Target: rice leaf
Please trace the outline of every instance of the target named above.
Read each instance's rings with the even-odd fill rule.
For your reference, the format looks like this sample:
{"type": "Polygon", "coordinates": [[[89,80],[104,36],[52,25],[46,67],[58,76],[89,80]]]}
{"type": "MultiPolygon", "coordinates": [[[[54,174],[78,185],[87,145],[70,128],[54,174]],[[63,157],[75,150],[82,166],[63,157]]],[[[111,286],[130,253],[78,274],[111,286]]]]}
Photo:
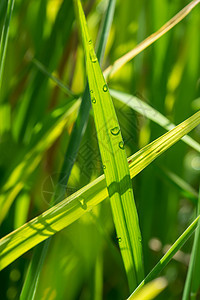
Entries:
{"type": "Polygon", "coordinates": [[[132,50],[124,55],[120,58],[118,59],[110,66],[104,71],[104,75],[107,80],[111,79],[118,70],[128,62],[131,60],[145,49],[148,47],[165,34],[181,21],[185,18],[200,1],[200,0],[193,0],[171,19],[165,24],[157,31],[148,37],[142,42],[132,50]]]}
{"type": "Polygon", "coordinates": [[[35,58],[34,59],[33,57],[32,62],[40,71],[46,75],[61,88],[61,90],[67,94],[67,95],[71,97],[77,98],[80,96],[75,95],[68,87],[52,74],[49,72],[47,70],[43,64],[35,58]]]}
{"type": "Polygon", "coordinates": [[[141,236],[138,217],[133,194],[132,186],[125,149],[114,107],[104,78],[97,59],[87,27],[85,18],[80,1],[75,1],[77,9],[77,13],[78,19],[81,29],[86,59],[87,72],[90,90],[90,95],[94,113],[94,118],[103,167],[114,220],[120,248],[128,279],[130,290],[133,290],[142,279],[144,275],[142,253],[141,236]]]}
{"type": "Polygon", "coordinates": [[[49,238],[46,242],[46,247],[42,247],[44,246],[42,244],[37,246],[34,254],[32,263],[29,266],[29,268],[27,272],[25,284],[23,286],[22,291],[20,296],[20,300],[22,299],[26,299],[33,300],[35,297],[36,292],[36,288],[38,284],[40,272],[41,267],[42,267],[47,253],[50,240],[49,238]]]}
{"type": "Polygon", "coordinates": [[[161,271],[162,271],[172,258],[175,254],[184,244],[195,230],[198,224],[200,216],[198,216],[183,233],[175,242],[170,248],[167,252],[160,260],[156,265],[145,278],[131,295],[128,299],[132,299],[131,297],[135,295],[145,284],[156,278],[161,271]]]}
{"type": "MultiPolygon", "coordinates": [[[[191,299],[197,299],[197,294],[199,290],[200,286],[200,281],[199,277],[200,267],[199,257],[200,245],[200,221],[196,230],[193,245],[190,261],[186,280],[182,299],[184,300],[191,299]]],[[[199,193],[197,211],[197,216],[200,215],[200,190],[199,188],[199,193]]]]}
{"type": "MultiPolygon", "coordinates": [[[[4,268],[27,251],[69,225],[78,219],[108,197],[108,194],[104,174],[81,189],[50,209],[45,212],[4,237],[0,241],[0,270],[4,268]]],[[[128,159],[131,177],[132,178],[140,172],[153,161],[179,140],[194,128],[200,123],[200,111],[195,114],[150,144],[146,146],[128,159]]]]}
{"type": "Polygon", "coordinates": [[[14,6],[15,0],[8,0],[6,16],[5,20],[1,37],[0,46],[0,90],[1,92],[2,81],[4,68],[5,64],[5,60],[7,48],[9,34],[10,24],[12,14],[14,6]]]}
{"type": "Polygon", "coordinates": [[[182,195],[188,199],[191,199],[193,203],[195,203],[196,204],[198,200],[198,194],[194,188],[184,180],[176,174],[170,170],[165,167],[161,166],[161,168],[159,165],[159,171],[163,172],[164,176],[174,185],[181,191],[182,195]]]}

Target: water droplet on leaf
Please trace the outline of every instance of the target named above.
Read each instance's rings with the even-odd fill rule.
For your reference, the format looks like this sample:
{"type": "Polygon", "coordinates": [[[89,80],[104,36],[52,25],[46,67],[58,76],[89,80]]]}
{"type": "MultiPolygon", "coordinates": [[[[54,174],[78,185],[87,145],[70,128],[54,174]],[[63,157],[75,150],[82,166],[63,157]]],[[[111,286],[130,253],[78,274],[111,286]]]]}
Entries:
{"type": "Polygon", "coordinates": [[[84,199],[80,199],[78,200],[82,208],[85,210],[87,209],[87,204],[86,204],[84,199]]]}
{"type": "Polygon", "coordinates": [[[119,147],[120,149],[124,149],[124,142],[122,141],[120,142],[119,143],[119,147]]]}
{"type": "Polygon", "coordinates": [[[103,86],[103,91],[106,92],[108,91],[108,88],[106,84],[103,86]]]}
{"type": "Polygon", "coordinates": [[[93,49],[91,51],[90,49],[89,56],[90,54],[90,58],[92,62],[92,63],[96,63],[97,59],[96,55],[93,49]]]}
{"type": "Polygon", "coordinates": [[[112,135],[118,135],[120,131],[121,130],[117,127],[115,127],[110,130],[110,131],[112,135]]]}
{"type": "Polygon", "coordinates": [[[92,44],[92,40],[91,39],[87,42],[90,44],[92,44]]]}
{"type": "Polygon", "coordinates": [[[96,103],[96,99],[94,97],[92,100],[92,103],[96,103]]]}
{"type": "Polygon", "coordinates": [[[103,165],[103,169],[106,169],[106,167],[107,166],[103,165]]]}

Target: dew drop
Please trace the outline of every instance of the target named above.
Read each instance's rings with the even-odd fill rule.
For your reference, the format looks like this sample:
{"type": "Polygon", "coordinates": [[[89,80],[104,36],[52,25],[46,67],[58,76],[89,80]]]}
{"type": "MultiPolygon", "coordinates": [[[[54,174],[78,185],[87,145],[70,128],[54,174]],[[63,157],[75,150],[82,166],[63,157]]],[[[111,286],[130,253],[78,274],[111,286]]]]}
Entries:
{"type": "Polygon", "coordinates": [[[122,240],[120,236],[119,239],[117,236],[118,243],[119,242],[123,241],[122,240]]]}
{"type": "Polygon", "coordinates": [[[110,131],[112,135],[116,135],[115,136],[119,134],[120,130],[118,127],[115,127],[110,130],[110,131]]]}
{"type": "Polygon", "coordinates": [[[92,40],[91,39],[87,42],[90,44],[92,44],[92,40]]]}
{"type": "Polygon", "coordinates": [[[96,99],[94,97],[92,100],[92,103],[96,103],[96,99]]]}
{"type": "Polygon", "coordinates": [[[124,142],[122,141],[120,142],[119,143],[119,147],[120,149],[124,149],[124,142]]]}
{"type": "Polygon", "coordinates": [[[103,169],[106,169],[106,167],[107,166],[103,165],[103,169]]]}
{"type": "Polygon", "coordinates": [[[90,93],[93,93],[93,90],[90,90],[90,93]]]}
{"type": "Polygon", "coordinates": [[[79,204],[84,205],[84,200],[82,199],[78,201],[81,203],[79,204]]]}
{"type": "Polygon", "coordinates": [[[86,204],[84,199],[79,199],[81,200],[78,200],[81,206],[84,210],[87,209],[87,204],[86,204]]]}
{"type": "Polygon", "coordinates": [[[142,238],[140,237],[138,238],[139,242],[142,242],[142,238]]]}
{"type": "Polygon", "coordinates": [[[108,91],[108,88],[106,84],[103,86],[103,91],[106,92],[108,91]]]}
{"type": "Polygon", "coordinates": [[[89,56],[90,54],[90,58],[92,62],[92,63],[96,63],[97,59],[96,55],[93,49],[91,51],[90,49],[89,56]]]}

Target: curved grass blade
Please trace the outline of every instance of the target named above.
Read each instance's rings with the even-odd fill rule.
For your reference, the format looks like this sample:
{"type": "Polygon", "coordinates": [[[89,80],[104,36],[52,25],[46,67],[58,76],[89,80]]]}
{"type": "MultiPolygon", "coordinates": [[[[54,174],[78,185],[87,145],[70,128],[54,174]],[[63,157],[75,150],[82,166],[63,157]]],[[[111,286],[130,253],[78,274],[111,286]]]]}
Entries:
{"type": "Polygon", "coordinates": [[[75,98],[79,98],[79,95],[75,95],[68,87],[52,74],[49,72],[47,70],[43,64],[35,58],[32,58],[32,62],[42,73],[46,75],[54,82],[59,86],[61,90],[69,96],[75,98]]]}
{"type": "MultiPolygon", "coordinates": [[[[69,225],[78,219],[83,215],[108,197],[108,194],[104,174],[78,191],[50,209],[45,212],[4,237],[0,241],[0,270],[4,268],[27,251],[69,225]]],[[[135,176],[158,157],[184,136],[186,134],[196,127],[200,122],[200,111],[195,114],[159,138],[143,148],[128,159],[129,163],[131,178],[135,176]]]]}
{"type": "MultiPolygon", "coordinates": [[[[172,130],[175,126],[174,124],[170,122],[167,118],[158,111],[151,106],[145,102],[136,97],[126,93],[119,91],[114,90],[110,90],[111,95],[118,100],[119,100],[137,112],[141,114],[159,125],[167,130],[172,130]]],[[[186,135],[182,139],[184,142],[195,150],[200,153],[200,144],[190,137],[186,135]]]]}
{"type": "Polygon", "coordinates": [[[176,174],[170,170],[162,166],[160,167],[159,165],[159,171],[161,171],[168,180],[180,190],[183,196],[191,200],[192,200],[192,202],[196,204],[198,201],[198,194],[195,189],[184,180],[176,174]]]}
{"type": "MultiPolygon", "coordinates": [[[[58,181],[56,188],[55,195],[52,200],[52,204],[57,203],[59,199],[63,200],[68,180],[79,149],[80,143],[86,127],[88,119],[91,106],[90,101],[89,88],[87,83],[85,91],[83,95],[78,115],[72,130],[64,159],[63,165],[60,173],[61,175],[58,181]]],[[[30,264],[30,268],[25,281],[20,299],[20,300],[27,299],[33,299],[36,292],[37,286],[44,260],[45,255],[42,254],[47,252],[50,242],[49,238],[39,249],[34,252],[32,260],[30,264]],[[41,262],[38,266],[38,258],[41,262]],[[36,271],[31,271],[36,269],[36,271]]],[[[103,23],[102,29],[100,33],[100,40],[99,44],[97,48],[98,54],[98,58],[102,59],[104,54],[105,46],[110,28],[114,12],[115,4],[115,0],[110,0],[108,6],[105,17],[103,23]]],[[[57,84],[60,88],[64,88],[64,92],[69,93],[68,88],[66,91],[65,85],[59,80],[50,74],[43,65],[36,61],[39,68],[57,84]]]]}
{"type": "Polygon", "coordinates": [[[94,114],[94,118],[103,167],[109,196],[111,204],[112,211],[120,248],[128,279],[130,290],[133,290],[142,279],[144,275],[141,236],[138,217],[134,199],[131,180],[128,166],[126,153],[113,103],[95,53],[92,42],[89,35],[85,18],[82,8],[80,0],[75,1],[77,12],[77,17],[81,30],[85,53],[88,80],[90,89],[90,93],[94,114]]]}
{"type": "MultiPolygon", "coordinates": [[[[194,239],[192,251],[186,280],[182,299],[184,300],[193,299],[197,299],[197,294],[200,287],[200,281],[199,277],[200,267],[199,257],[200,245],[200,223],[199,221],[198,227],[195,233],[195,237],[194,239]]],[[[200,215],[200,188],[199,190],[199,194],[197,210],[197,216],[200,215]]]]}
{"type": "Polygon", "coordinates": [[[0,44],[0,90],[1,92],[2,81],[4,68],[5,62],[6,53],[8,41],[10,25],[11,18],[14,6],[14,4],[15,0],[8,0],[6,16],[2,32],[0,44]]]}
{"type": "Polygon", "coordinates": [[[187,16],[192,10],[200,1],[200,0],[193,0],[185,7],[171,19],[157,31],[148,37],[132,50],[124,55],[120,58],[118,59],[110,66],[104,71],[104,75],[107,80],[111,79],[118,70],[124,65],[131,60],[145,49],[155,42],[157,40],[171,29],[187,16]]]}
{"type": "Polygon", "coordinates": [[[182,247],[191,235],[195,230],[198,224],[200,217],[199,215],[191,224],[176,241],[167,252],[160,260],[156,265],[145,278],[131,295],[128,299],[132,299],[131,297],[135,295],[144,285],[157,277],[158,275],[165,267],[173,257],[178,250],[182,247]]]}
{"type": "Polygon", "coordinates": [[[97,57],[100,64],[101,66],[103,59],[104,55],[107,41],[110,30],[112,23],[115,9],[116,1],[117,0],[110,0],[108,4],[107,11],[107,13],[105,14],[103,22],[101,24],[100,32],[98,36],[96,50],[97,57]]]}
{"type": "Polygon", "coordinates": [[[153,299],[161,293],[167,286],[167,281],[164,277],[160,277],[150,282],[144,286],[142,288],[139,292],[134,295],[129,297],[130,300],[149,300],[153,299]]]}
{"type": "Polygon", "coordinates": [[[46,247],[44,248],[42,244],[36,247],[32,262],[29,266],[29,267],[25,282],[23,286],[22,291],[20,296],[20,300],[22,299],[26,299],[33,300],[35,297],[36,292],[36,288],[38,284],[40,272],[41,267],[42,267],[47,253],[50,240],[49,238],[46,242],[46,247]]]}

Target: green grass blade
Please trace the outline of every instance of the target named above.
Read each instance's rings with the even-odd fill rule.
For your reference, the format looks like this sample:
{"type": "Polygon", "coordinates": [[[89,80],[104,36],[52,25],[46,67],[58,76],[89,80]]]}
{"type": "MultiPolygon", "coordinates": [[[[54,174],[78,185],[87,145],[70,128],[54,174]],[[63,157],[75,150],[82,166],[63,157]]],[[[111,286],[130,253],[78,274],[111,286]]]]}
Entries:
{"type": "Polygon", "coordinates": [[[104,55],[106,46],[106,44],[110,30],[112,23],[115,9],[116,1],[117,0],[110,0],[108,4],[107,11],[107,12],[104,17],[104,19],[101,25],[100,33],[98,36],[97,44],[96,49],[97,49],[96,53],[100,64],[101,66],[103,59],[104,55]]]}
{"type": "Polygon", "coordinates": [[[156,41],[166,33],[170,30],[187,16],[197,4],[199,4],[200,0],[193,0],[185,7],[171,19],[157,31],[148,37],[136,47],[135,48],[118,59],[110,66],[104,71],[104,75],[106,79],[111,79],[118,70],[128,62],[156,41]]]}
{"type": "Polygon", "coordinates": [[[6,16],[5,20],[1,37],[0,46],[0,90],[1,92],[2,81],[4,68],[5,62],[6,53],[8,41],[10,25],[11,18],[14,6],[14,4],[15,0],[8,0],[6,16]]]}
{"type": "MultiPolygon", "coordinates": [[[[61,202],[45,212],[4,237],[0,241],[0,270],[4,268],[27,251],[54,234],[71,224],[108,197],[108,192],[106,186],[104,174],[78,191],[61,202]]],[[[200,123],[200,111],[195,114],[168,132],[140,150],[128,159],[131,177],[132,178],[140,172],[147,166],[163,153],[200,123]]]]}
{"type": "MultiPolygon", "coordinates": [[[[136,97],[126,93],[114,90],[110,90],[111,95],[115,98],[126,104],[128,106],[137,112],[141,114],[159,125],[167,130],[172,130],[175,126],[174,124],[170,122],[168,118],[167,118],[158,111],[151,106],[145,102],[136,97]]],[[[200,144],[190,137],[185,135],[182,139],[185,143],[200,153],[200,144]]]]}
{"type": "Polygon", "coordinates": [[[149,300],[153,299],[161,293],[167,286],[167,281],[164,277],[160,277],[150,282],[144,286],[143,286],[139,292],[134,295],[129,297],[130,300],[149,300]]]}
{"type": "Polygon", "coordinates": [[[1,105],[0,106],[0,137],[2,137],[4,133],[9,131],[11,126],[11,113],[10,104],[6,103],[1,105]]]}
{"type": "Polygon", "coordinates": [[[198,216],[183,233],[170,248],[167,252],[160,260],[156,265],[145,278],[131,295],[128,299],[132,299],[130,298],[137,293],[144,285],[145,284],[156,278],[161,271],[162,271],[172,258],[175,254],[184,244],[195,230],[198,224],[200,216],[198,216]]]}
{"type": "Polygon", "coordinates": [[[48,71],[42,63],[35,58],[34,58],[31,60],[34,65],[44,74],[46,75],[54,82],[59,86],[61,90],[69,96],[71,97],[78,98],[79,96],[74,94],[68,87],[57,78],[49,72],[48,71]]]}
{"type": "Polygon", "coordinates": [[[46,254],[47,253],[50,240],[51,239],[48,239],[45,244],[46,247],[43,247],[43,245],[40,245],[35,249],[31,264],[30,264],[26,278],[25,282],[24,283],[20,297],[20,300],[28,300],[26,299],[32,300],[35,298],[36,288],[37,285],[40,277],[40,270],[43,265],[46,254]]]}
{"type": "Polygon", "coordinates": [[[198,194],[196,190],[189,184],[184,180],[181,178],[176,174],[170,170],[162,166],[160,167],[159,165],[159,171],[161,171],[168,180],[180,190],[183,196],[187,198],[192,200],[192,202],[196,204],[198,200],[198,194]]]}
{"type": "MultiPolygon", "coordinates": [[[[186,280],[182,299],[184,300],[193,299],[197,299],[197,294],[200,287],[199,271],[200,271],[199,253],[200,249],[200,223],[199,221],[199,225],[195,233],[195,236],[191,255],[190,262],[189,266],[186,280]]],[[[199,189],[199,194],[197,212],[197,216],[200,215],[200,191],[199,189]]]]}
{"type": "Polygon", "coordinates": [[[144,275],[142,253],[141,236],[138,217],[134,199],[131,180],[126,155],[118,121],[116,115],[110,94],[98,62],[88,31],[85,18],[80,1],[75,1],[77,8],[77,13],[78,19],[81,29],[86,59],[87,72],[90,90],[90,95],[94,113],[94,118],[99,146],[110,200],[116,229],[119,240],[119,244],[128,279],[130,290],[133,290],[142,279],[144,275]]]}
{"type": "Polygon", "coordinates": [[[101,253],[97,256],[96,260],[94,276],[95,277],[94,282],[94,294],[93,299],[96,300],[102,300],[103,298],[103,262],[102,253],[101,253]]]}

